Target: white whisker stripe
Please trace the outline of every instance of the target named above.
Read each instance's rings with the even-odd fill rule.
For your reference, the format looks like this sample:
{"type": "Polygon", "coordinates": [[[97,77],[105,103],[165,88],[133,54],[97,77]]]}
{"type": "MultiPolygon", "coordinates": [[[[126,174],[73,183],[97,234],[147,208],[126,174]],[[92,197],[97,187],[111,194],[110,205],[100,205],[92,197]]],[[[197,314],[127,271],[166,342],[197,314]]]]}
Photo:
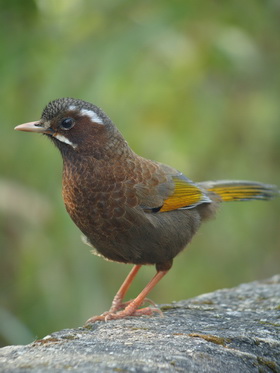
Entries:
{"type": "Polygon", "coordinates": [[[74,149],[78,146],[75,144],[74,144],[68,139],[64,136],[59,134],[54,134],[52,135],[60,141],[71,146],[72,146],[73,150],[74,149]]]}

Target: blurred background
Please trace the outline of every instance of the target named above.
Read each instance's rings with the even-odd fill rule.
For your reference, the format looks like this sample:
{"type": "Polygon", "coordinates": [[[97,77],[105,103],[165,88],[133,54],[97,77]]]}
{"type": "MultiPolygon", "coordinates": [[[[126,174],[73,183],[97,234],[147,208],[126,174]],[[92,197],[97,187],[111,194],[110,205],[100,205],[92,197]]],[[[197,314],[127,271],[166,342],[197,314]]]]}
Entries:
{"type": "MultiPolygon", "coordinates": [[[[141,0],[59,0],[1,0],[0,5],[0,79],[1,83],[0,196],[0,345],[25,344],[59,329],[81,326],[91,316],[107,310],[115,292],[132,266],[108,262],[90,254],[90,249],[81,242],[80,233],[66,213],[61,196],[62,161],[59,153],[44,136],[16,132],[12,129],[18,124],[39,119],[43,108],[50,100],[65,96],[80,98],[101,106],[117,125],[133,149],[140,155],[172,165],[196,181],[222,179],[249,179],[280,185],[279,163],[280,159],[280,50],[279,46],[280,24],[280,3],[276,0],[234,0],[225,2],[196,0],[153,1],[141,0]]],[[[240,283],[267,278],[279,272],[280,254],[280,199],[270,202],[232,203],[224,204],[215,219],[202,227],[190,245],[175,261],[172,269],[151,294],[151,298],[159,304],[187,298],[220,288],[236,286],[240,283]]],[[[128,295],[133,298],[144,287],[156,270],[152,267],[142,269],[128,295]]]]}

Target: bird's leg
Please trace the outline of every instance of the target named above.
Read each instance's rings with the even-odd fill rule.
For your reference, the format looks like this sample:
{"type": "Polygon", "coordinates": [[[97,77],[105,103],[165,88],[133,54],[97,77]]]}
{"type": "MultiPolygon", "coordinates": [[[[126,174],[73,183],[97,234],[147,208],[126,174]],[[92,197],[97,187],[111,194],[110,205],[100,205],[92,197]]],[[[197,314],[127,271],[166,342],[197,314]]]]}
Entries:
{"type": "Polygon", "coordinates": [[[131,301],[124,303],[122,301],[134,279],[141,267],[141,265],[134,265],[114,297],[110,309],[99,316],[93,317],[88,320],[87,320],[86,324],[90,322],[94,322],[96,318],[100,317],[105,318],[107,315],[115,313],[121,309],[125,308],[130,302],[131,301]]]}
{"type": "MultiPolygon", "coordinates": [[[[169,270],[159,270],[156,274],[152,279],[135,299],[130,302],[124,309],[118,312],[112,312],[110,311],[104,314],[90,318],[87,323],[91,322],[100,321],[106,321],[112,319],[119,319],[131,316],[151,315],[155,312],[161,313],[160,309],[147,307],[146,308],[138,309],[142,304],[145,300],[147,295],[165,275],[169,270]]],[[[140,268],[136,269],[135,266],[130,273],[120,289],[121,290],[123,285],[126,291],[132,280],[135,276],[139,269],[140,268]],[[128,279],[128,286],[125,288],[125,284],[128,279]],[[132,278],[129,283],[130,274],[132,278]],[[136,273],[134,275],[134,268],[136,273]]]]}
{"type": "Polygon", "coordinates": [[[105,318],[105,320],[114,319],[118,319],[123,318],[129,316],[133,316],[150,315],[154,313],[155,312],[162,314],[162,313],[159,309],[155,308],[147,307],[141,309],[137,309],[147,300],[146,297],[148,294],[165,275],[168,271],[167,270],[165,271],[158,271],[154,277],[152,279],[135,299],[129,302],[125,309],[115,314],[109,315],[105,318]]]}
{"type": "Polygon", "coordinates": [[[116,294],[112,302],[111,309],[110,307],[109,313],[113,313],[117,312],[120,308],[125,308],[126,303],[122,304],[123,299],[127,292],[131,284],[141,267],[141,265],[134,265],[132,269],[129,273],[116,294]]]}

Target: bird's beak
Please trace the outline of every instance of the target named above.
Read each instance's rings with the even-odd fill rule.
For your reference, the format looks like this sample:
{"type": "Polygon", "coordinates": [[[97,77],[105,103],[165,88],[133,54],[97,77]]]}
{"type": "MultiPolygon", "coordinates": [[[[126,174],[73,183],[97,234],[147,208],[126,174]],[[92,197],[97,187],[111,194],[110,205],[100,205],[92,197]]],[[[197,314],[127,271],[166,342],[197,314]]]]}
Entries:
{"type": "Polygon", "coordinates": [[[41,121],[33,121],[35,122],[30,122],[19,125],[14,128],[15,130],[29,132],[45,133],[48,134],[52,133],[52,131],[50,128],[46,128],[39,122],[41,121]]]}

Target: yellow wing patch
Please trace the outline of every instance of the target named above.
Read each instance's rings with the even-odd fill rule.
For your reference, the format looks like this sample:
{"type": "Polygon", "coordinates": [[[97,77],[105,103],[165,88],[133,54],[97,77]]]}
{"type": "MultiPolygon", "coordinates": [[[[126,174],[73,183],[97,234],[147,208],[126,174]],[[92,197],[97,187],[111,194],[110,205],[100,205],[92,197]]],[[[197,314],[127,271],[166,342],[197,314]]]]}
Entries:
{"type": "Polygon", "coordinates": [[[212,201],[203,192],[200,188],[182,175],[183,176],[179,176],[181,175],[173,177],[174,186],[174,190],[172,195],[165,199],[163,206],[160,208],[160,212],[165,212],[174,210],[179,209],[190,209],[202,203],[208,203],[212,201]]]}

